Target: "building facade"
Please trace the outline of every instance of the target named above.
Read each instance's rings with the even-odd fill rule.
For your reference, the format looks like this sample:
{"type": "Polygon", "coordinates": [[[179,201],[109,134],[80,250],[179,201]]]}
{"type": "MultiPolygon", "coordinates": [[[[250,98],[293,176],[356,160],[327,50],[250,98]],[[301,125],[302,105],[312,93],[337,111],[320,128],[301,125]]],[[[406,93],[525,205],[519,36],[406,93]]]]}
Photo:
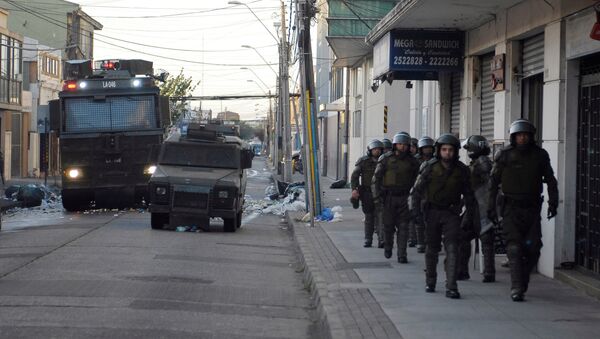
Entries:
{"type": "Polygon", "coordinates": [[[4,165],[3,170],[5,179],[10,179],[12,175],[19,176],[26,165],[27,145],[27,132],[29,128],[29,120],[30,112],[23,110],[22,71],[22,58],[23,38],[20,34],[10,31],[7,26],[9,12],[0,8],[0,146],[4,159],[4,165]]]}
{"type": "Polygon", "coordinates": [[[21,54],[22,61],[18,69],[21,75],[17,76],[24,90],[21,96],[22,114],[18,117],[14,114],[11,122],[13,129],[11,137],[13,138],[11,157],[12,165],[10,175],[18,177],[35,177],[47,172],[52,175],[59,175],[58,139],[53,133],[47,133],[47,123],[48,101],[57,98],[62,85],[62,70],[64,61],[75,59],[93,59],[93,45],[94,31],[102,29],[102,25],[82,11],[78,4],[61,0],[50,0],[42,2],[9,2],[0,0],[0,8],[5,8],[9,14],[6,20],[6,28],[20,36],[25,45],[21,54]],[[14,132],[20,123],[21,128],[18,134],[14,132]]]}
{"type": "MultiPolygon", "coordinates": [[[[349,80],[349,156],[346,163],[351,163],[361,155],[370,139],[390,136],[404,130],[416,137],[427,135],[435,138],[445,132],[453,133],[462,140],[473,134],[480,134],[489,139],[495,152],[508,143],[510,123],[519,118],[527,118],[537,126],[536,141],[548,151],[559,183],[560,204],[557,218],[542,221],[544,245],[538,267],[539,272],[553,278],[563,263],[575,262],[578,268],[600,278],[600,207],[596,198],[600,181],[599,132],[600,110],[596,104],[600,98],[600,42],[590,39],[590,32],[596,21],[595,1],[587,0],[524,0],[497,0],[487,1],[461,0],[446,3],[432,0],[404,0],[398,2],[365,36],[372,49],[348,67],[349,80]],[[456,31],[465,39],[459,66],[450,71],[442,66],[432,70],[431,74],[420,75],[391,72],[382,76],[376,71],[382,61],[376,47],[388,33],[396,31],[456,31]]],[[[335,53],[334,67],[344,55],[335,53]]],[[[354,54],[364,53],[363,48],[356,48],[354,54]]],[[[547,213],[545,203],[541,215],[547,213]]]]}

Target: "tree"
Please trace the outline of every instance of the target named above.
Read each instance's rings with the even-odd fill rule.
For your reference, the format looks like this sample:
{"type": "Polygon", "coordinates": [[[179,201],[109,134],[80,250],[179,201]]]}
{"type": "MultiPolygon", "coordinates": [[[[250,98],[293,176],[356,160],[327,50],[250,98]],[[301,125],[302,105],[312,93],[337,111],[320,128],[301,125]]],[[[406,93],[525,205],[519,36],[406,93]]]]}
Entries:
{"type": "MultiPolygon", "coordinates": [[[[161,93],[161,95],[171,97],[183,97],[190,96],[200,82],[194,82],[191,76],[189,77],[185,77],[183,67],[177,76],[173,76],[169,75],[164,83],[159,86],[161,93]]],[[[171,101],[170,104],[171,113],[173,121],[177,121],[186,110],[186,101],[171,101]]]]}

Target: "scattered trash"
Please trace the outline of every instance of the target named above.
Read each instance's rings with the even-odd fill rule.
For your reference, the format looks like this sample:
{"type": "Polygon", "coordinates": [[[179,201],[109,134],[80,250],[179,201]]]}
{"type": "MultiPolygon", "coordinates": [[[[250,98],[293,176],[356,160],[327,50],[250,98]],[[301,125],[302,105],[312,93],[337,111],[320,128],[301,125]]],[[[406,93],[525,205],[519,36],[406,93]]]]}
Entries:
{"type": "Polygon", "coordinates": [[[279,197],[279,192],[275,186],[274,185],[270,185],[266,187],[265,192],[265,196],[269,198],[271,200],[277,200],[279,197]]]}
{"type": "Polygon", "coordinates": [[[12,185],[5,189],[5,197],[9,199],[16,199],[16,195],[19,190],[21,186],[19,185],[12,185]]]}
{"type": "Polygon", "coordinates": [[[317,216],[315,219],[318,221],[331,221],[334,217],[333,213],[331,209],[332,208],[324,208],[322,211],[321,215],[317,216]]]}
{"type": "Polygon", "coordinates": [[[347,182],[347,181],[343,179],[341,180],[340,180],[333,182],[330,186],[331,189],[337,189],[346,188],[347,182]]]}
{"type": "Polygon", "coordinates": [[[338,212],[340,212],[340,214],[343,210],[344,209],[340,206],[335,206],[331,208],[331,211],[335,213],[338,212]]]}
{"type": "Polygon", "coordinates": [[[42,201],[45,197],[44,191],[39,187],[33,184],[29,184],[24,186],[19,187],[16,196],[17,200],[22,202],[24,207],[36,207],[41,205],[42,201]]]}
{"type": "Polygon", "coordinates": [[[176,228],[176,232],[187,232],[189,229],[189,227],[187,226],[179,226],[176,228]]]}

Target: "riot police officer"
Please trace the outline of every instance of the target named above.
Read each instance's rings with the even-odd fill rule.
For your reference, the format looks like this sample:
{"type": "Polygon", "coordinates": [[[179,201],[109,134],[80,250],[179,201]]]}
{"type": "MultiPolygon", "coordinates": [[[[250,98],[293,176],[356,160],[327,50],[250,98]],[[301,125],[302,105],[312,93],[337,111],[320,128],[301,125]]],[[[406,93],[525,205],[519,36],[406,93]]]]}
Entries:
{"type": "Polygon", "coordinates": [[[458,255],[458,244],[460,233],[460,214],[462,209],[461,196],[465,203],[467,216],[471,216],[477,207],[474,198],[469,179],[469,168],[457,159],[460,146],[459,140],[451,134],[444,134],[437,139],[435,146],[435,157],[421,165],[419,176],[411,192],[411,200],[412,214],[418,217],[424,216],[426,247],[425,257],[426,269],[426,292],[431,293],[435,292],[437,277],[436,267],[438,262],[438,255],[441,250],[442,236],[446,255],[445,265],[446,277],[446,297],[454,299],[460,298],[456,280],[456,270],[458,255]]]}
{"type": "Polygon", "coordinates": [[[495,282],[495,260],[494,241],[495,235],[493,222],[487,218],[485,211],[487,210],[489,194],[490,180],[490,174],[492,167],[492,162],[489,157],[490,149],[488,142],[485,137],[478,135],[472,135],[463,142],[463,148],[467,150],[470,160],[470,178],[471,184],[478,206],[477,212],[471,220],[464,218],[461,225],[462,232],[461,241],[459,248],[459,262],[457,276],[458,280],[466,280],[470,278],[468,266],[471,253],[471,241],[479,237],[481,241],[483,258],[484,263],[483,268],[483,282],[495,282]]]}
{"type": "MultiPolygon", "coordinates": [[[[424,223],[422,218],[413,218],[411,223],[411,227],[409,239],[409,246],[412,239],[416,244],[418,253],[425,253],[425,248],[424,223]]],[[[425,162],[433,158],[434,146],[435,141],[431,138],[427,136],[423,136],[417,143],[417,153],[415,157],[418,161],[420,165],[425,162]]]]}
{"type": "Polygon", "coordinates": [[[387,138],[384,138],[381,140],[384,145],[383,155],[384,154],[385,154],[391,151],[392,151],[392,142],[391,140],[387,138]]]}
{"type": "Polygon", "coordinates": [[[410,149],[411,139],[409,133],[403,132],[394,136],[393,141],[393,151],[385,154],[379,159],[373,180],[373,193],[376,199],[382,201],[384,206],[383,215],[384,230],[385,234],[384,239],[384,254],[386,258],[390,258],[392,254],[394,235],[396,233],[398,263],[407,263],[407,254],[406,250],[408,237],[408,225],[410,217],[408,206],[408,198],[410,190],[418,174],[418,162],[410,153],[410,149]]]}
{"type": "Polygon", "coordinates": [[[518,119],[511,124],[510,131],[510,144],[495,155],[491,178],[491,185],[489,201],[487,212],[490,220],[497,221],[496,201],[500,185],[502,193],[501,213],[503,217],[503,231],[506,242],[507,256],[509,260],[511,277],[511,300],[518,302],[524,300],[524,296],[528,288],[530,273],[536,266],[539,258],[542,245],[541,220],[540,213],[543,200],[542,195],[543,183],[546,183],[549,196],[547,218],[550,219],[556,216],[558,204],[558,189],[548,153],[534,142],[534,137],[536,130],[534,125],[525,119],[518,119]]]}
{"type": "MultiPolygon", "coordinates": [[[[357,160],[356,164],[351,176],[352,199],[360,199],[365,217],[364,225],[365,239],[364,247],[371,247],[376,224],[378,225],[382,224],[377,219],[378,215],[371,190],[372,179],[377,165],[377,160],[382,154],[384,145],[381,141],[374,139],[368,145],[367,150],[367,154],[357,160]]],[[[378,238],[381,238],[382,232],[378,232],[378,238]]]]}
{"type": "Polygon", "coordinates": [[[418,152],[418,139],[414,138],[411,138],[411,146],[410,151],[413,156],[416,156],[418,152]]]}

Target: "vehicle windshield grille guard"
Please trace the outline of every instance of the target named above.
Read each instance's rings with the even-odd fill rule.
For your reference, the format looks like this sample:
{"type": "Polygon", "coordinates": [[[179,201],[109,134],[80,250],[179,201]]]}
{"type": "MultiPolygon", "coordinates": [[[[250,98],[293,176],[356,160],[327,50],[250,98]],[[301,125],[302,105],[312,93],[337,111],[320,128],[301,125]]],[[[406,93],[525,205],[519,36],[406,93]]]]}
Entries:
{"type": "Polygon", "coordinates": [[[141,95],[137,96],[109,96],[102,100],[96,100],[92,97],[74,98],[64,98],[65,132],[70,133],[101,132],[123,131],[134,130],[146,130],[159,128],[155,99],[154,95],[141,95]]]}
{"type": "Polygon", "coordinates": [[[161,164],[177,166],[203,167],[216,168],[235,169],[239,168],[240,158],[239,151],[235,145],[221,144],[223,145],[210,144],[212,145],[204,147],[200,144],[164,143],[159,162],[161,164]]]}

